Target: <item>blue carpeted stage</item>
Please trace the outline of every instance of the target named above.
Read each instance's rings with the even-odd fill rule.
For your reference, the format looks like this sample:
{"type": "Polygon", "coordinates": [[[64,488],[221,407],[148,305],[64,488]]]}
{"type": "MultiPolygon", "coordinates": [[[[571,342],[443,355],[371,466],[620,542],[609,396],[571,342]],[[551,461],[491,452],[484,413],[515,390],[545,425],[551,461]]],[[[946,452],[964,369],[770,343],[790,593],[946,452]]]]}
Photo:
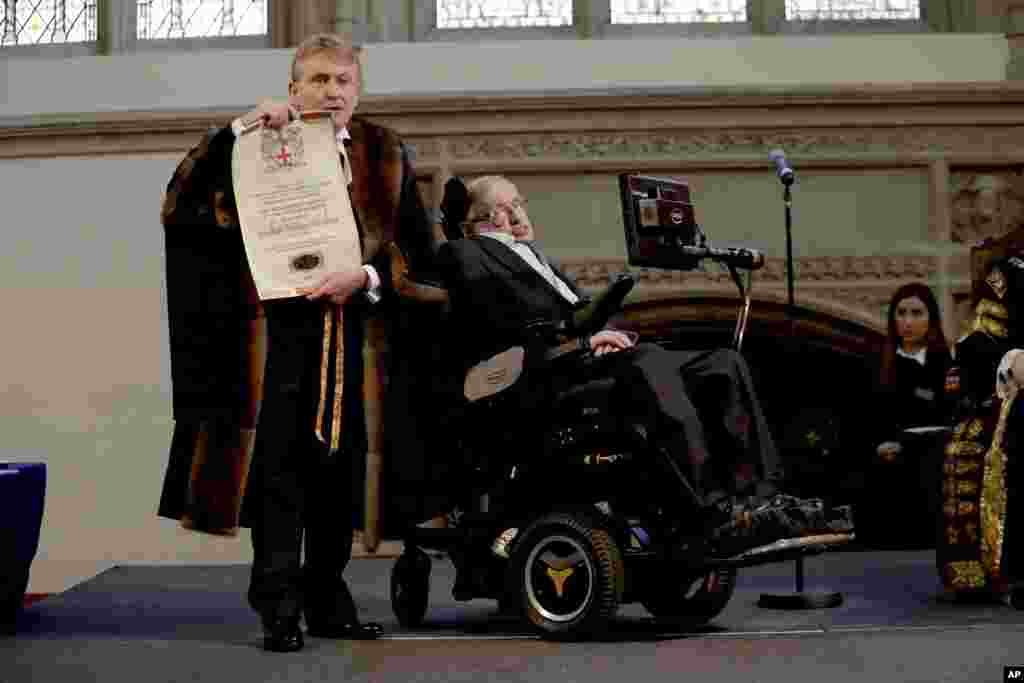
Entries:
{"type": "MultiPolygon", "coordinates": [[[[67,591],[30,605],[19,618],[17,637],[0,639],[0,680],[4,683],[50,680],[138,681],[225,680],[259,681],[264,680],[346,680],[361,672],[359,652],[388,647],[387,641],[446,641],[420,644],[420,651],[433,645],[442,654],[450,642],[508,639],[508,652],[514,652],[518,641],[533,640],[523,625],[496,614],[493,601],[454,602],[450,596],[453,573],[447,559],[434,559],[431,604],[425,626],[412,633],[399,627],[390,610],[387,585],[392,560],[366,559],[353,561],[348,576],[364,619],[385,624],[385,642],[359,644],[311,640],[304,653],[282,656],[262,652],[260,623],[243,601],[249,572],[246,566],[124,566],[114,568],[67,591]]],[[[741,570],[737,593],[723,614],[699,633],[669,633],[654,623],[640,605],[624,606],[607,641],[621,644],[663,642],[669,639],[754,639],[875,634],[879,639],[910,630],[940,634],[945,630],[994,629],[1024,633],[1024,613],[998,604],[954,604],[941,600],[932,551],[876,552],[843,551],[807,558],[806,590],[840,591],[845,599],[841,607],[808,611],[777,611],[756,606],[760,593],[785,593],[793,590],[793,564],[780,564],[741,570]]]]}

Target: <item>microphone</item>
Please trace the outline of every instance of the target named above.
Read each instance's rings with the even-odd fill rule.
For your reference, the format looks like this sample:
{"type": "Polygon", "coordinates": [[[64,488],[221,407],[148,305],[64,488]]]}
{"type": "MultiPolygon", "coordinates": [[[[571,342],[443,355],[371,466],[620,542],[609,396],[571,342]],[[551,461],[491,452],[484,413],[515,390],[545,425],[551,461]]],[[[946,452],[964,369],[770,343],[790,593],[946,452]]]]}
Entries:
{"type": "Polygon", "coordinates": [[[784,185],[788,186],[793,184],[795,180],[795,175],[793,170],[788,166],[784,152],[780,149],[775,149],[770,152],[769,156],[770,160],[774,162],[777,170],[777,174],[780,180],[784,185]]]}

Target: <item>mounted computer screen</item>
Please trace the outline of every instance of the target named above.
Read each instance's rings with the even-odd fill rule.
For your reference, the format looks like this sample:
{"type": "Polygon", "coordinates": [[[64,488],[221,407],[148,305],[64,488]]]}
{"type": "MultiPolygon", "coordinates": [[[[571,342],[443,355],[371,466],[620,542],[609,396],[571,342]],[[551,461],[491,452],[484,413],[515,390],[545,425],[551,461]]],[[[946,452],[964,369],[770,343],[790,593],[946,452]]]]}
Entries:
{"type": "Polygon", "coordinates": [[[683,179],[623,173],[619,175],[619,182],[628,259],[630,265],[638,266],[688,270],[696,267],[697,260],[681,252],[679,246],[699,246],[700,232],[696,223],[688,185],[683,179]]]}

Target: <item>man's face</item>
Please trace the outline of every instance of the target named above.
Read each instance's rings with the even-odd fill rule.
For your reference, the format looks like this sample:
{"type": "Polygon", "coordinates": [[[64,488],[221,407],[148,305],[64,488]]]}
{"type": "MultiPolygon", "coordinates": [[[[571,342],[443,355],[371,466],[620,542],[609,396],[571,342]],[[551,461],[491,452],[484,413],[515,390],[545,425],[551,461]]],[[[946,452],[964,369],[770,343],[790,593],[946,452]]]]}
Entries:
{"type": "Polygon", "coordinates": [[[300,80],[289,82],[289,98],[291,105],[300,110],[331,110],[336,127],[340,129],[347,126],[358,103],[359,89],[359,68],[357,63],[340,61],[336,53],[327,51],[312,54],[299,64],[301,75],[300,80]]]}
{"type": "Polygon", "coordinates": [[[492,207],[491,214],[491,222],[498,231],[505,232],[512,235],[517,239],[533,240],[534,236],[533,228],[526,210],[526,201],[520,194],[515,185],[507,181],[499,181],[493,186],[489,195],[489,202],[492,207]]]}

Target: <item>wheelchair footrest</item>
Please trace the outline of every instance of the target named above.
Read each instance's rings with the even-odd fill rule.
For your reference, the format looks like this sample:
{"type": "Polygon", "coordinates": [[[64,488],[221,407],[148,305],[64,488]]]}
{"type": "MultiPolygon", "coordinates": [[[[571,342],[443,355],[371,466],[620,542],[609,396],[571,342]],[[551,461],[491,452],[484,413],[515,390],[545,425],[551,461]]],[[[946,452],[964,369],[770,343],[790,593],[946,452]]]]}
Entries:
{"type": "Polygon", "coordinates": [[[846,544],[854,539],[854,534],[850,533],[843,534],[823,534],[783,539],[761,546],[751,548],[737,555],[725,558],[711,558],[708,562],[709,567],[739,567],[750,566],[792,559],[801,555],[817,554],[835,546],[846,544]]]}

